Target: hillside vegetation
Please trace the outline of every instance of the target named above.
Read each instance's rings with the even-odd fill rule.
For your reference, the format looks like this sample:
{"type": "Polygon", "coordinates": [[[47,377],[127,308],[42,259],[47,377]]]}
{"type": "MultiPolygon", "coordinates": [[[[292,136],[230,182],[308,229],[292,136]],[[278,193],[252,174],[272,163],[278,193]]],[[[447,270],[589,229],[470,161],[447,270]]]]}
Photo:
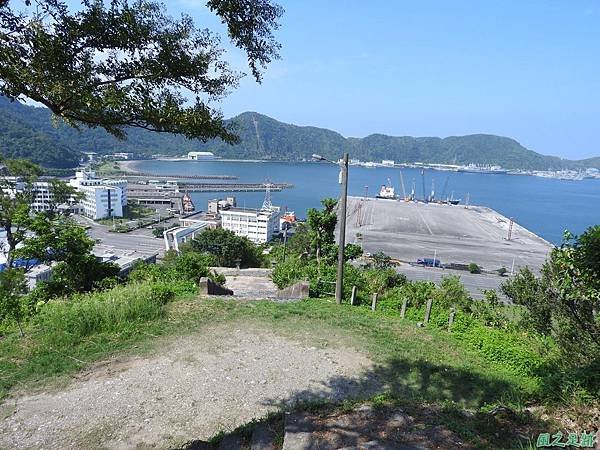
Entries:
{"type": "Polygon", "coordinates": [[[389,136],[381,134],[375,134],[362,138],[347,138],[336,132],[322,128],[286,124],[264,115],[252,112],[246,112],[228,120],[227,125],[241,138],[237,144],[232,145],[220,140],[204,142],[166,133],[154,133],[139,129],[127,129],[128,139],[122,142],[101,129],[74,129],[63,124],[53,126],[49,110],[25,105],[0,97],[0,152],[10,157],[23,157],[48,167],[61,168],[77,166],[79,152],[91,151],[103,154],[118,152],[131,152],[147,156],[156,154],[179,156],[191,151],[211,151],[222,158],[249,159],[298,160],[309,159],[314,152],[329,158],[337,158],[343,152],[348,152],[353,159],[372,160],[390,159],[401,162],[456,163],[496,164],[507,168],[538,169],[542,170],[551,169],[600,167],[600,157],[577,161],[566,160],[551,156],[546,156],[527,149],[513,139],[494,135],[482,134],[442,138],[432,137],[389,136]]]}

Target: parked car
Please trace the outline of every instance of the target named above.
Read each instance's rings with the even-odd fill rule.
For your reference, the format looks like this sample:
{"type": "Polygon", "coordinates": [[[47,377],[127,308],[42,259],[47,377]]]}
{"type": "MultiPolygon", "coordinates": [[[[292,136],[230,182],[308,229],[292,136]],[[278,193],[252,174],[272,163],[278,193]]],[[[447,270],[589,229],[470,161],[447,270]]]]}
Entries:
{"type": "Polygon", "coordinates": [[[428,267],[442,267],[441,263],[439,259],[427,258],[423,258],[425,259],[417,259],[417,261],[416,261],[418,265],[422,265],[428,267]]]}

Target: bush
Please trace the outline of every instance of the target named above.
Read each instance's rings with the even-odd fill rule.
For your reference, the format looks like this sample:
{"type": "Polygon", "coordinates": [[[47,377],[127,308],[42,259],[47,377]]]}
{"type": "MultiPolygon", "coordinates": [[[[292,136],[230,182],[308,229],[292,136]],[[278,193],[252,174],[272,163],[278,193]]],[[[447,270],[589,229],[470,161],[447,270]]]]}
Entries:
{"type": "Polygon", "coordinates": [[[370,294],[376,292],[380,294],[387,290],[395,287],[404,285],[407,281],[406,275],[398,273],[393,268],[388,268],[386,269],[369,269],[364,272],[364,276],[367,282],[370,294]]]}
{"type": "Polygon", "coordinates": [[[150,294],[150,300],[157,302],[162,306],[175,298],[175,292],[172,287],[164,283],[158,283],[151,285],[150,294]]]}
{"type": "Polygon", "coordinates": [[[279,262],[271,272],[271,279],[279,289],[283,289],[306,277],[305,267],[306,269],[306,262],[302,262],[298,257],[288,257],[285,262],[279,262]]]}
{"type": "Polygon", "coordinates": [[[447,308],[456,307],[467,312],[471,311],[472,300],[468,292],[460,281],[459,276],[443,276],[438,289],[435,294],[435,303],[447,308]]]}
{"type": "Polygon", "coordinates": [[[166,229],[166,227],[158,226],[156,227],[154,227],[152,231],[153,236],[157,238],[162,238],[163,236],[163,234],[166,229]]]}
{"type": "Polygon", "coordinates": [[[151,264],[141,263],[135,266],[129,275],[130,280],[139,282],[168,283],[175,293],[175,295],[183,295],[196,293],[198,284],[201,277],[209,277],[219,284],[223,284],[225,280],[224,276],[215,274],[209,269],[208,265],[212,263],[213,259],[210,255],[192,252],[187,252],[180,255],[169,254],[162,264],[151,264]]]}
{"type": "Polygon", "coordinates": [[[221,228],[204,230],[191,241],[191,248],[195,251],[201,253],[207,253],[213,256],[217,265],[225,267],[235,267],[238,262],[242,268],[251,267],[261,267],[264,261],[261,249],[245,237],[238,236],[231,231],[221,228]]]}
{"type": "Polygon", "coordinates": [[[396,265],[392,260],[390,256],[380,251],[380,252],[373,254],[371,258],[372,260],[373,267],[377,269],[386,269],[391,268],[396,265]]]}
{"type": "Polygon", "coordinates": [[[208,265],[214,260],[208,255],[190,252],[181,254],[171,265],[167,265],[167,269],[171,269],[180,277],[184,280],[198,283],[200,278],[209,276],[210,272],[208,265]]]}
{"type": "Polygon", "coordinates": [[[481,269],[480,268],[476,263],[472,262],[468,265],[468,268],[469,272],[473,274],[477,274],[481,273],[481,269]]]}
{"type": "Polygon", "coordinates": [[[434,283],[429,281],[413,281],[405,284],[400,288],[399,293],[400,296],[408,298],[408,304],[413,307],[418,308],[425,305],[428,299],[433,298],[436,291],[436,287],[434,283]]]}

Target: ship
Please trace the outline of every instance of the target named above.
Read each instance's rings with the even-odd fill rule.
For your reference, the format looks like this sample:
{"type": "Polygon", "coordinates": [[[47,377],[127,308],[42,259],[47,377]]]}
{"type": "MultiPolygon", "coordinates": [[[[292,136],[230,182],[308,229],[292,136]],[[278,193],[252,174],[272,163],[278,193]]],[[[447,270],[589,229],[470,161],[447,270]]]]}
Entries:
{"type": "Polygon", "coordinates": [[[297,216],[296,216],[294,211],[292,211],[286,210],[282,215],[280,218],[281,223],[282,222],[288,222],[289,224],[293,224],[297,222],[297,216]]]}
{"type": "Polygon", "coordinates": [[[388,177],[388,184],[386,185],[382,185],[379,193],[376,197],[376,198],[381,199],[386,199],[395,200],[398,198],[396,197],[394,188],[391,184],[391,181],[388,177]]]}
{"type": "Polygon", "coordinates": [[[182,198],[183,208],[184,213],[191,213],[195,211],[195,206],[190,195],[186,192],[182,198]]]}
{"type": "Polygon", "coordinates": [[[488,165],[482,166],[470,163],[466,166],[461,166],[456,170],[459,172],[473,173],[492,174],[504,174],[508,173],[508,169],[504,169],[500,166],[496,165],[488,165]]]}

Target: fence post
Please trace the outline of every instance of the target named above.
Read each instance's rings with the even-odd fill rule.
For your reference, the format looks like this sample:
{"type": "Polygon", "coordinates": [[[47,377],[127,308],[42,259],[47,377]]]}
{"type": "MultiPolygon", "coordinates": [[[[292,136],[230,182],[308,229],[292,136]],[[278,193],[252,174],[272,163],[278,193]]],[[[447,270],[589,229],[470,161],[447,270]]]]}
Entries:
{"type": "Polygon", "coordinates": [[[454,321],[455,316],[455,312],[456,312],[454,307],[452,307],[450,311],[448,327],[448,331],[450,332],[454,321]]]}
{"type": "Polygon", "coordinates": [[[425,314],[424,323],[428,323],[430,316],[432,305],[432,299],[428,299],[426,306],[426,310],[425,314]]]}
{"type": "Polygon", "coordinates": [[[407,297],[404,297],[403,302],[401,307],[400,316],[402,319],[405,318],[406,309],[407,305],[407,297]]]}
{"type": "Polygon", "coordinates": [[[356,300],[357,287],[355,286],[352,287],[350,303],[352,305],[354,305],[356,300]]]}
{"type": "Polygon", "coordinates": [[[376,306],[378,298],[378,294],[376,291],[373,295],[372,299],[372,303],[371,307],[372,311],[374,311],[376,310],[376,306]]]}

